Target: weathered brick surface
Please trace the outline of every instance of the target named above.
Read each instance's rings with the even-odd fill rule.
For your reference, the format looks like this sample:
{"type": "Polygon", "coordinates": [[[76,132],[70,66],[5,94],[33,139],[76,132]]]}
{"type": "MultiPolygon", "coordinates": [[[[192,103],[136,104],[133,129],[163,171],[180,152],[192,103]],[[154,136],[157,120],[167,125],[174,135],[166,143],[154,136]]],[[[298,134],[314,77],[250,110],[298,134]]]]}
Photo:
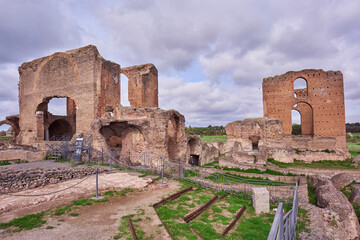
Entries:
{"type": "Polygon", "coordinates": [[[330,137],[336,139],[336,148],[346,150],[346,140],[344,98],[343,76],[340,71],[328,71],[308,69],[296,72],[292,71],[285,74],[263,79],[263,100],[264,116],[281,120],[284,134],[291,135],[292,127],[291,110],[294,109],[299,111],[302,117],[302,133],[319,137],[330,137]],[[307,83],[307,89],[294,89],[294,81],[299,78],[305,79],[307,83]],[[297,97],[293,95],[296,93],[297,97]]]}

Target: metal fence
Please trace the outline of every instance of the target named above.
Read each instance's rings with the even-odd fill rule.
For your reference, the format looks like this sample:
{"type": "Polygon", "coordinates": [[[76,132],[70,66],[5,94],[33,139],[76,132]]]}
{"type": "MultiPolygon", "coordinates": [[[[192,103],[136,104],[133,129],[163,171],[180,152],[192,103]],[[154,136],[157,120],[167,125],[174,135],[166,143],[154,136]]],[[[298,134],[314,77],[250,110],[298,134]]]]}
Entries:
{"type": "Polygon", "coordinates": [[[277,211],[274,220],[269,234],[267,239],[270,240],[291,240],[295,239],[296,229],[297,218],[298,208],[298,185],[296,182],[296,189],[294,195],[292,209],[284,215],[283,214],[283,204],[281,201],[278,205],[277,211]]]}
{"type": "MultiPolygon", "coordinates": [[[[197,166],[193,166],[184,162],[172,160],[156,154],[146,152],[136,153],[130,151],[123,155],[116,157],[91,147],[85,147],[82,152],[82,163],[86,163],[109,164],[112,169],[114,167],[146,172],[184,181],[194,184],[198,184],[204,187],[214,189],[218,191],[223,191],[230,192],[246,199],[251,199],[252,195],[252,189],[255,187],[266,187],[270,194],[270,199],[272,203],[277,203],[281,201],[291,204],[295,189],[295,183],[287,183],[262,179],[244,177],[231,173],[220,172],[215,169],[204,168],[197,166]]],[[[73,153],[73,147],[63,144],[57,149],[52,148],[48,154],[55,153],[62,156],[62,159],[70,158],[73,153]]]]}

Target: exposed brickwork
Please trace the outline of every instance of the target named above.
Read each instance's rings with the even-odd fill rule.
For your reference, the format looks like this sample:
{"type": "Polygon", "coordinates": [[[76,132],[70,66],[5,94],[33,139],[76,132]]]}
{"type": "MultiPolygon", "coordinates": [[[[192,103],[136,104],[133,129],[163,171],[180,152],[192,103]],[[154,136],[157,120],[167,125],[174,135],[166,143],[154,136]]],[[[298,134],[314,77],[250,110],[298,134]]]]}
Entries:
{"type": "Polygon", "coordinates": [[[292,127],[291,110],[295,109],[300,112],[302,119],[302,133],[305,135],[311,135],[321,137],[331,137],[337,139],[336,147],[340,149],[346,149],[346,140],[344,98],[343,76],[340,71],[328,71],[308,69],[296,72],[292,71],[282,75],[263,79],[263,97],[264,117],[276,118],[282,121],[283,133],[286,135],[291,135],[292,127]],[[294,89],[294,81],[299,78],[305,79],[307,83],[307,89],[294,89]]]}
{"type": "Polygon", "coordinates": [[[145,64],[141,65],[138,65],[130,67],[122,68],[120,72],[127,76],[129,80],[128,87],[128,96],[131,107],[139,108],[148,107],[158,107],[158,72],[156,68],[153,64],[145,64]]]}

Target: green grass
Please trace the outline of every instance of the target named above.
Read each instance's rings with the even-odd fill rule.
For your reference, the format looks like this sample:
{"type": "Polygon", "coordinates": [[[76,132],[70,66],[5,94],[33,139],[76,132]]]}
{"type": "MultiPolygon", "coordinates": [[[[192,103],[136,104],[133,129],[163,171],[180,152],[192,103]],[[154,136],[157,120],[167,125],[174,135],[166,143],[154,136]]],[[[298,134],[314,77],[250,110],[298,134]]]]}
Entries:
{"type": "Polygon", "coordinates": [[[291,173],[285,174],[281,172],[269,169],[267,169],[264,171],[262,171],[258,169],[253,168],[247,169],[233,168],[225,167],[224,167],[220,169],[222,169],[226,171],[230,171],[241,172],[248,173],[263,174],[267,174],[281,176],[299,176],[291,173]]]}
{"type": "Polygon", "coordinates": [[[8,161],[0,161],[0,166],[9,165],[10,165],[12,164],[8,161]]]}
{"type": "Polygon", "coordinates": [[[7,141],[5,140],[11,140],[14,138],[12,137],[0,137],[0,141],[5,141],[3,140],[7,141]]]}
{"type": "Polygon", "coordinates": [[[132,224],[134,228],[137,238],[137,239],[142,240],[151,240],[155,238],[151,237],[144,238],[145,232],[141,230],[141,229],[138,224],[138,222],[144,221],[148,221],[146,218],[145,220],[141,218],[140,219],[138,214],[131,214],[129,215],[123,216],[120,221],[120,225],[118,229],[119,231],[119,233],[112,238],[116,239],[120,239],[121,238],[129,240],[133,239],[130,231],[128,223],[127,218],[130,218],[132,220],[132,224]]]}
{"type": "Polygon", "coordinates": [[[315,187],[311,186],[309,183],[309,181],[307,185],[308,187],[308,192],[309,202],[314,205],[317,206],[317,196],[315,194],[315,187]]]}
{"type": "Polygon", "coordinates": [[[206,168],[213,168],[214,166],[218,166],[219,162],[220,161],[215,161],[208,163],[201,166],[201,167],[206,168]]]}
{"type": "Polygon", "coordinates": [[[349,143],[349,142],[346,144],[348,149],[349,149],[349,153],[350,152],[352,157],[357,156],[355,155],[360,155],[360,145],[359,141],[358,143],[349,143]]]}
{"type": "Polygon", "coordinates": [[[267,178],[265,179],[258,177],[246,177],[233,174],[229,173],[213,173],[209,176],[204,178],[211,180],[216,183],[232,184],[241,183],[246,183],[254,185],[267,186],[267,185],[278,186],[293,185],[291,184],[278,181],[272,181],[267,178]]]}
{"type": "Polygon", "coordinates": [[[69,215],[73,217],[76,217],[80,215],[77,213],[70,213],[69,215]]]}
{"type": "Polygon", "coordinates": [[[347,186],[342,189],[341,190],[342,193],[349,199],[352,193],[352,191],[351,184],[347,186]]]}
{"type": "Polygon", "coordinates": [[[199,239],[191,230],[192,227],[195,230],[205,239],[211,240],[216,239],[266,239],[270,230],[274,215],[272,213],[256,216],[254,209],[252,205],[251,201],[230,195],[221,200],[219,199],[194,220],[187,224],[182,219],[184,216],[196,209],[201,205],[206,202],[212,197],[214,193],[208,190],[200,189],[201,190],[189,192],[177,199],[160,206],[156,210],[158,214],[170,232],[174,239],[199,239]],[[227,225],[231,222],[235,215],[245,204],[247,206],[247,210],[228,234],[221,238],[220,235],[227,225]]]}
{"type": "Polygon", "coordinates": [[[202,136],[200,137],[201,141],[206,142],[220,142],[225,143],[227,141],[228,137],[227,135],[220,135],[216,136],[202,136]]]}
{"type": "Polygon", "coordinates": [[[304,161],[296,160],[295,159],[293,163],[286,163],[275,161],[274,159],[270,158],[267,161],[281,168],[294,167],[318,168],[347,169],[356,169],[356,167],[352,166],[352,159],[348,159],[344,161],[338,161],[326,160],[318,161],[310,163],[305,163],[304,161]]]}
{"type": "Polygon", "coordinates": [[[30,214],[23,217],[17,218],[14,219],[6,223],[0,223],[0,228],[17,227],[14,232],[18,232],[22,230],[31,230],[31,229],[40,227],[47,222],[43,219],[44,215],[45,217],[46,211],[44,211],[36,214],[30,214]]]}
{"type": "Polygon", "coordinates": [[[299,233],[304,232],[310,232],[309,225],[310,227],[310,220],[308,216],[308,211],[304,209],[299,207],[298,210],[298,214],[296,228],[296,240],[299,239],[299,233]]]}

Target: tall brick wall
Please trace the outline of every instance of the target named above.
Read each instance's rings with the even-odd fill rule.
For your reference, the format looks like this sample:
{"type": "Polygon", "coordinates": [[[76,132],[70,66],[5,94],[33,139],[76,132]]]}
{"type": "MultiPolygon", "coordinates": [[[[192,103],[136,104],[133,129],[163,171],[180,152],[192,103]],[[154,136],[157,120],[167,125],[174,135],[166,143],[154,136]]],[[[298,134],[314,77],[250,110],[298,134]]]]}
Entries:
{"type": "Polygon", "coordinates": [[[344,98],[343,76],[340,71],[328,71],[308,69],[296,72],[292,71],[285,74],[263,79],[263,97],[264,117],[275,118],[282,120],[283,132],[286,135],[291,135],[292,129],[292,122],[291,111],[295,110],[299,111],[301,115],[302,134],[325,138],[336,138],[335,148],[344,150],[347,153],[346,142],[345,115],[344,98]],[[299,78],[304,79],[307,83],[307,89],[294,89],[294,81],[299,78]]]}
{"type": "Polygon", "coordinates": [[[322,137],[332,137],[345,136],[346,132],[345,127],[344,92],[343,83],[343,74],[339,71],[305,70],[295,72],[291,72],[278,76],[263,79],[263,94],[264,116],[271,118],[276,118],[281,120],[283,124],[283,133],[287,135],[291,134],[292,127],[291,110],[295,109],[299,111],[302,117],[302,133],[322,137]],[[302,78],[306,80],[307,84],[307,91],[303,89],[294,91],[294,81],[298,78],[302,78]],[[297,99],[294,95],[295,91],[297,94],[297,99]],[[294,107],[295,103],[299,106],[294,107]]]}
{"type": "Polygon", "coordinates": [[[64,52],[55,53],[49,56],[34,60],[30,62],[23,63],[19,68],[20,79],[19,86],[20,134],[17,140],[23,144],[31,144],[44,140],[45,123],[47,122],[46,115],[47,108],[46,105],[52,97],[65,97],[71,99],[67,101],[68,113],[76,114],[76,131],[84,133],[90,130],[92,121],[97,117],[105,115],[105,109],[107,105],[112,105],[115,109],[115,105],[120,102],[120,85],[119,81],[120,67],[118,64],[107,61],[102,58],[95,46],[90,45],[85,47],[64,52]]]}

